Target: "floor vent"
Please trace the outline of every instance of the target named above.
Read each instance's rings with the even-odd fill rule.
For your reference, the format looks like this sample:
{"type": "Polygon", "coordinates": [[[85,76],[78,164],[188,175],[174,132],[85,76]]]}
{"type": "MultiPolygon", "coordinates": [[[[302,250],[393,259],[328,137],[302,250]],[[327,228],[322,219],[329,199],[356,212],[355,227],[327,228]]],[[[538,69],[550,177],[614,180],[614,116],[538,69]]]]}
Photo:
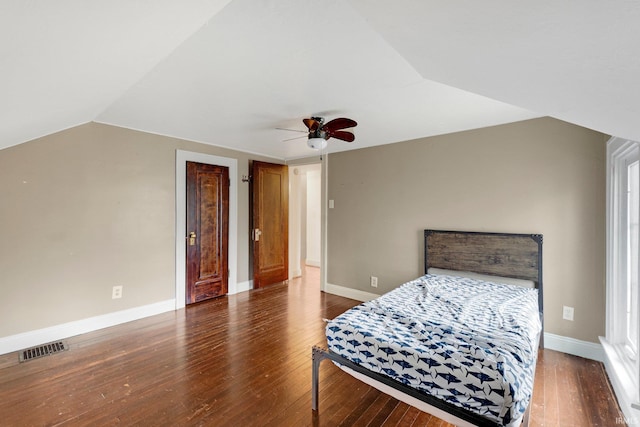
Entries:
{"type": "Polygon", "coordinates": [[[46,356],[68,350],[68,344],[64,341],[59,341],[34,347],[20,351],[19,356],[20,363],[46,356]]]}

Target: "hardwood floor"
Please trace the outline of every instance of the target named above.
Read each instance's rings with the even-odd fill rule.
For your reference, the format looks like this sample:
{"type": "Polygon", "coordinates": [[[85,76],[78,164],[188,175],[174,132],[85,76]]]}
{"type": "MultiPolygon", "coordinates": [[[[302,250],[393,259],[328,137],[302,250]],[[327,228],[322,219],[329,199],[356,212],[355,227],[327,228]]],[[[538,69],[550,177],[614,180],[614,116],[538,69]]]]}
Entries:
{"type": "MultiPolygon", "coordinates": [[[[259,290],[221,298],[184,309],[71,338],[69,351],[19,364],[17,353],[0,356],[0,426],[84,426],[173,425],[308,426],[444,426],[448,424],[397,401],[354,379],[327,361],[321,363],[319,412],[311,412],[311,346],[325,344],[323,318],[333,318],[358,302],[319,292],[318,269],[308,268],[305,278],[259,290]]],[[[544,349],[540,356],[536,377],[531,426],[613,426],[622,417],[600,363],[544,349]]]]}

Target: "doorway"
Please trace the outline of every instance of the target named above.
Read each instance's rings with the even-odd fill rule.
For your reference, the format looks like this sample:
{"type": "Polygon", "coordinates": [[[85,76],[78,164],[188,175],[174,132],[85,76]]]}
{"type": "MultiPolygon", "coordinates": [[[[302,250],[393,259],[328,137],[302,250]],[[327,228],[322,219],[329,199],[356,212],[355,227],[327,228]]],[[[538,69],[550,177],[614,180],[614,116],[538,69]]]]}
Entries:
{"type": "Polygon", "coordinates": [[[315,268],[321,268],[322,252],[322,238],[321,234],[322,214],[322,198],[321,194],[322,180],[322,163],[295,165],[289,165],[289,179],[290,185],[289,198],[290,204],[289,227],[289,277],[293,278],[303,276],[305,272],[315,268]]]}
{"type": "Polygon", "coordinates": [[[253,258],[253,287],[258,288],[286,281],[289,277],[288,257],[289,227],[289,177],[287,165],[268,163],[254,160],[251,165],[252,176],[251,185],[251,195],[253,258]]]}
{"type": "Polygon", "coordinates": [[[181,150],[176,150],[176,173],[175,180],[176,184],[175,191],[176,209],[175,236],[175,263],[176,269],[175,284],[175,309],[185,308],[186,281],[185,258],[187,241],[186,218],[186,163],[189,161],[229,167],[229,204],[228,277],[228,294],[234,294],[238,292],[237,276],[238,220],[238,170],[237,159],[181,150]]]}
{"type": "Polygon", "coordinates": [[[229,210],[229,167],[191,162],[187,162],[187,225],[186,272],[186,305],[199,302],[227,294],[228,286],[228,232],[229,210]]]}

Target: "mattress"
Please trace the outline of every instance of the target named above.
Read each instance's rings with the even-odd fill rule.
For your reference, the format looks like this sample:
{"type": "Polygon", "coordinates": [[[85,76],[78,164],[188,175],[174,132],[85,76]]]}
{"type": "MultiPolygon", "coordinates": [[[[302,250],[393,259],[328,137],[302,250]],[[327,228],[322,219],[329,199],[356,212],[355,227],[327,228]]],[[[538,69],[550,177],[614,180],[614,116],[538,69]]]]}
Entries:
{"type": "Polygon", "coordinates": [[[326,328],[328,346],[330,350],[369,370],[379,373],[450,403],[481,415],[501,425],[509,426],[519,424],[531,398],[541,323],[539,316],[537,290],[461,277],[427,274],[400,287],[374,300],[358,305],[330,321],[326,328]]]}

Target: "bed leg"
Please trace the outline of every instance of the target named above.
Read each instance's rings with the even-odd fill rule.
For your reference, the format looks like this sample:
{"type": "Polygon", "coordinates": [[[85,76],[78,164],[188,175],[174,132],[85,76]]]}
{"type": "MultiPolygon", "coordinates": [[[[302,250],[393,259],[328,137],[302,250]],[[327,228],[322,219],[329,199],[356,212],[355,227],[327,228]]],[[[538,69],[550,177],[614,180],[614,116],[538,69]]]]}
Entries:
{"type": "Polygon", "coordinates": [[[319,386],[319,366],[321,361],[325,358],[323,350],[320,349],[314,346],[312,349],[312,410],[316,412],[318,408],[319,386]]]}
{"type": "Polygon", "coordinates": [[[531,399],[523,417],[523,420],[521,424],[522,427],[527,427],[529,426],[530,414],[531,407],[533,404],[531,399]]]}

